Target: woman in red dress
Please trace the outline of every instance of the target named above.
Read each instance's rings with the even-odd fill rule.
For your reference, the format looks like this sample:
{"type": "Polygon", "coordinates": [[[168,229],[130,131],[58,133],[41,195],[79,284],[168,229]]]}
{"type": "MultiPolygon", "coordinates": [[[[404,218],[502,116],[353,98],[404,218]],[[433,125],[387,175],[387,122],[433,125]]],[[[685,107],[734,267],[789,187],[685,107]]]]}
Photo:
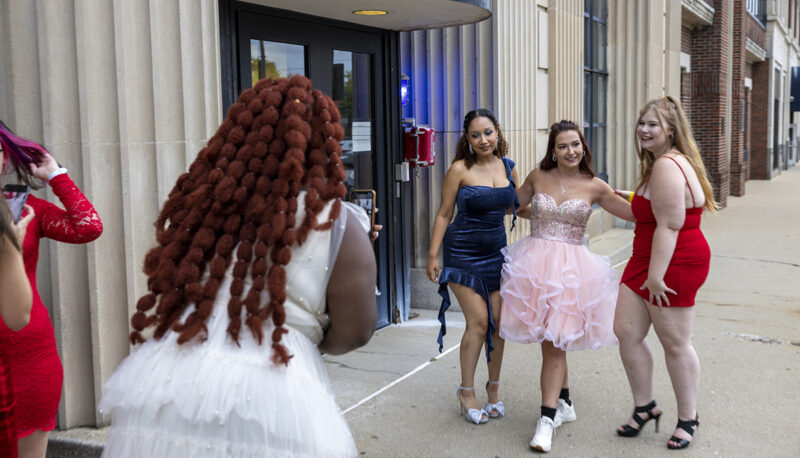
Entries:
{"type": "Polygon", "coordinates": [[[62,390],[63,370],[57,351],[52,323],[36,288],[36,270],[40,239],[44,237],[67,243],[87,243],[99,237],[103,228],[100,218],[94,208],[69,177],[65,168],[61,168],[52,156],[41,146],[17,136],[0,121],[0,142],[8,163],[16,169],[18,180],[38,188],[36,181],[50,185],[54,194],[58,197],[65,209],[32,195],[28,197],[27,203],[34,212],[21,246],[25,269],[33,294],[33,303],[29,325],[14,333],[5,322],[0,322],[0,338],[7,353],[16,405],[17,435],[19,439],[19,456],[45,458],[49,431],[55,428],[57,410],[62,390]]]}
{"type": "MultiPolygon", "coordinates": [[[[20,251],[20,243],[24,237],[27,225],[33,217],[33,212],[29,211],[27,216],[16,223],[12,223],[12,217],[4,200],[0,199],[0,316],[15,332],[29,323],[32,300],[32,291],[26,277],[22,255],[20,251]]],[[[10,368],[5,350],[7,345],[0,341],[0,457],[17,458],[17,434],[15,412],[15,403],[11,381],[10,368]]],[[[0,156],[2,163],[5,162],[4,156],[0,156]]]]}
{"type": "Polygon", "coordinates": [[[710,259],[709,247],[700,229],[701,215],[704,209],[715,211],[717,207],[705,169],[688,122],[679,104],[670,96],[649,101],[640,111],[635,137],[640,164],[638,183],[632,199],[632,209],[636,222],[633,252],[622,277],[615,316],[614,329],[619,341],[619,350],[633,394],[635,409],[628,423],[617,428],[618,435],[629,437],[638,435],[642,426],[651,419],[655,420],[657,431],[661,412],[652,396],[653,358],[645,339],[652,324],[664,349],[666,362],[678,405],[678,424],[667,445],[671,449],[688,447],[699,424],[696,406],[700,369],[699,361],[691,341],[691,334],[696,292],[708,276],[710,259]]]}

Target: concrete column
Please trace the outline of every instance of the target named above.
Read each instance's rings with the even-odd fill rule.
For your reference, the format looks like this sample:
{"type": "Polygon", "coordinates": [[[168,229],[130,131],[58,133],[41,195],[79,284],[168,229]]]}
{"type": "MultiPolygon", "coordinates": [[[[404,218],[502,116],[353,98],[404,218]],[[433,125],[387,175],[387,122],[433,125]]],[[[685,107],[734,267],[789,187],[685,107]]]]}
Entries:
{"type": "MultiPolygon", "coordinates": [[[[523,180],[544,154],[547,140],[540,140],[540,136],[546,136],[549,123],[547,110],[548,102],[547,54],[549,11],[541,2],[514,0],[499,3],[494,13],[496,40],[495,58],[497,67],[497,111],[509,149],[509,155],[516,163],[516,170],[519,180],[523,180]]],[[[519,219],[513,232],[507,234],[510,243],[530,234],[529,220],[519,219]]],[[[510,219],[506,225],[510,229],[510,219]]]]}
{"type": "MultiPolygon", "coordinates": [[[[128,317],[134,313],[136,301],[145,293],[146,279],[142,271],[142,262],[146,253],[155,243],[152,225],[140,224],[158,213],[160,202],[155,171],[158,169],[155,150],[155,120],[153,114],[156,108],[153,92],[153,78],[151,68],[150,20],[149,7],[146,3],[114,0],[114,22],[117,72],[121,77],[118,82],[119,128],[121,181],[124,192],[122,197],[124,245],[130,254],[124,257],[128,286],[124,300],[128,317]],[[122,78],[123,74],[132,76],[122,78]]],[[[117,326],[128,326],[127,320],[118,319],[117,326]]],[[[121,342],[127,331],[116,338],[121,342]]]]}
{"type": "MultiPolygon", "coordinates": [[[[93,378],[85,387],[93,387],[94,397],[98,402],[102,394],[102,385],[111,375],[119,362],[128,352],[128,344],[121,338],[127,334],[126,320],[128,311],[124,304],[125,295],[119,294],[127,290],[127,277],[124,263],[110,253],[125,251],[122,200],[123,193],[120,155],[117,69],[113,64],[117,58],[114,39],[113,3],[103,0],[88,0],[76,3],[75,14],[81,130],[82,155],[85,166],[85,191],[100,214],[105,228],[103,236],[87,246],[89,253],[89,284],[103,287],[90,288],[90,314],[93,351],[93,378]]],[[[78,374],[70,374],[69,381],[79,379],[78,374]]],[[[100,420],[93,408],[87,411],[100,420]]],[[[67,423],[66,427],[76,426],[81,423],[67,423]]],[[[94,406],[81,403],[81,409],[94,406]]]]}
{"type": "Polygon", "coordinates": [[[150,37],[152,65],[151,69],[154,86],[153,98],[157,107],[154,113],[158,187],[157,192],[159,202],[164,202],[179,175],[186,167],[186,147],[184,143],[184,112],[182,67],[180,3],[150,0],[150,37]]]}
{"type": "MultiPolygon", "coordinates": [[[[40,270],[49,265],[52,319],[64,370],[64,384],[58,420],[62,427],[94,423],[93,352],[91,335],[89,269],[86,245],[71,245],[49,241],[49,258],[40,257],[39,266],[40,270]]],[[[91,201],[93,197],[85,185],[84,175],[89,166],[82,154],[82,125],[79,87],[78,56],[76,38],[75,7],[73,3],[38,1],[36,10],[39,35],[39,48],[36,52],[40,60],[42,105],[40,114],[44,131],[44,144],[59,162],[70,170],[70,175],[91,201]]],[[[48,199],[57,202],[48,188],[48,199]]],[[[98,209],[100,216],[104,217],[102,209],[98,209]]],[[[39,288],[45,284],[39,279],[39,288]]]]}
{"type": "Polygon", "coordinates": [[[668,94],[680,98],[680,58],[681,8],[680,3],[666,0],[658,0],[647,2],[630,2],[619,0],[611,0],[609,4],[608,25],[609,80],[608,87],[608,159],[609,182],[614,187],[631,189],[636,186],[639,163],[635,148],[634,135],[640,109],[648,100],[668,94]]]}
{"type": "Polygon", "coordinates": [[[549,105],[549,118],[551,122],[566,119],[582,124],[584,103],[583,92],[584,42],[583,38],[584,22],[584,2],[557,2],[551,2],[548,12],[549,20],[549,34],[550,38],[549,51],[550,62],[549,71],[550,88],[549,105]]]}

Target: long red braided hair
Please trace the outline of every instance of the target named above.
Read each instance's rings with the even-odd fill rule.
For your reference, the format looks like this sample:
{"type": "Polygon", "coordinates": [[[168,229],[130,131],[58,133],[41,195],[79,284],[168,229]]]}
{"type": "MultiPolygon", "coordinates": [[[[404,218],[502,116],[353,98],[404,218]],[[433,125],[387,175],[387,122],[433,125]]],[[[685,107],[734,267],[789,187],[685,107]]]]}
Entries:
{"type": "Polygon", "coordinates": [[[340,199],[345,195],[344,172],[339,154],[344,131],[339,122],[340,114],[332,99],[313,88],[307,78],[298,75],[288,79],[265,79],[243,92],[229,109],[225,120],[185,173],[179,177],[155,223],[157,244],[145,257],[144,271],[148,277],[148,293],[140,298],[131,320],[131,344],[144,342],[143,330],[154,325],[153,337],[158,340],[170,329],[179,333],[178,343],[207,338],[206,321],[211,314],[218,288],[236,253],[227,311],[230,321],[227,331],[237,345],[243,321],[260,345],[263,339],[262,323],[270,317],[275,325],[271,338],[274,362],[287,364],[291,356],[281,340],[285,332],[286,266],[291,260],[290,246],[304,241],[310,230],[329,230],[341,209],[340,199]],[[325,224],[317,225],[317,215],[331,199],[336,199],[325,224]],[[305,188],[305,218],[297,225],[298,194],[305,188]],[[245,278],[249,275],[253,285],[243,298],[245,278]],[[269,303],[262,303],[262,292],[267,288],[269,303]],[[194,309],[181,321],[188,307],[194,309]],[[201,281],[206,270],[209,278],[201,281]]]}

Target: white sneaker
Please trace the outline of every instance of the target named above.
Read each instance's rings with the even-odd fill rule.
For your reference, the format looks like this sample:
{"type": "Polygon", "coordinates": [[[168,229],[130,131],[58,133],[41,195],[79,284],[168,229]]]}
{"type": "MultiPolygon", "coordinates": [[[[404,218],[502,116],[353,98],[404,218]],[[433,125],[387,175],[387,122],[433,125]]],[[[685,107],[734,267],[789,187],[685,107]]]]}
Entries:
{"type": "Polygon", "coordinates": [[[545,452],[549,452],[551,448],[552,438],[555,426],[553,420],[543,415],[538,421],[536,431],[530,443],[530,447],[536,451],[545,452]]]}
{"type": "Polygon", "coordinates": [[[563,423],[572,422],[576,420],[576,415],[574,405],[570,405],[565,401],[559,397],[558,404],[555,416],[554,425],[555,427],[559,427],[563,423]]]}

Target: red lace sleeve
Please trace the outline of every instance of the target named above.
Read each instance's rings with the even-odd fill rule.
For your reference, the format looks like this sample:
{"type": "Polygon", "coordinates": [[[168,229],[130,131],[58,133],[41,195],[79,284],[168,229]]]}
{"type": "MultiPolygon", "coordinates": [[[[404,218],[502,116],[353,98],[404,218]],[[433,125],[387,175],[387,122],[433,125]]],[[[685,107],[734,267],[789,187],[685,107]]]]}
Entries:
{"type": "Polygon", "coordinates": [[[96,239],[101,235],[103,228],[102,222],[98,214],[90,202],[66,174],[62,174],[53,178],[49,183],[56,195],[60,200],[66,211],[48,202],[36,211],[41,235],[57,241],[76,244],[90,242],[96,239]]]}

